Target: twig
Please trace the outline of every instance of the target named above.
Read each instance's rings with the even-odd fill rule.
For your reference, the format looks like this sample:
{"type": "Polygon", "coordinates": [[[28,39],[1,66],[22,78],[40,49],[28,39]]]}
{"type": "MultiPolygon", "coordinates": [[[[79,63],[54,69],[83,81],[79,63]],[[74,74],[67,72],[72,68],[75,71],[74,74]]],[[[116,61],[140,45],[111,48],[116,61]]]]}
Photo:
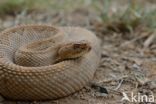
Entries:
{"type": "Polygon", "coordinates": [[[118,90],[121,86],[123,82],[123,80],[122,78],[118,85],[114,90],[118,90]]]}
{"type": "Polygon", "coordinates": [[[129,78],[128,77],[126,74],[125,76],[123,76],[117,79],[113,79],[103,80],[96,83],[109,83],[116,80],[121,80],[125,78],[129,78]]]}
{"type": "Polygon", "coordinates": [[[156,29],[153,33],[153,34],[150,35],[145,41],[143,45],[144,45],[144,48],[148,48],[151,44],[156,38],[156,29]]]}
{"type": "Polygon", "coordinates": [[[132,44],[132,43],[137,41],[148,36],[150,33],[151,35],[151,32],[147,32],[149,33],[146,33],[138,37],[126,42],[120,45],[122,46],[119,47],[124,47],[130,44],[132,44]]]}

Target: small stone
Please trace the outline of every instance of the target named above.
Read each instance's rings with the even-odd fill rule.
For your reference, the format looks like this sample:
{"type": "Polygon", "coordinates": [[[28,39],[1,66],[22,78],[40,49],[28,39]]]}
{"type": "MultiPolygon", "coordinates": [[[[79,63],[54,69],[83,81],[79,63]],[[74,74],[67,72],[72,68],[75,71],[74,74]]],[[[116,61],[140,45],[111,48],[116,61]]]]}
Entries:
{"type": "Polygon", "coordinates": [[[4,102],[4,99],[0,94],[0,104],[3,100],[4,102]]]}
{"type": "Polygon", "coordinates": [[[102,94],[108,94],[108,93],[107,89],[102,86],[99,85],[95,83],[92,83],[91,86],[91,88],[95,89],[96,91],[102,94]]]}

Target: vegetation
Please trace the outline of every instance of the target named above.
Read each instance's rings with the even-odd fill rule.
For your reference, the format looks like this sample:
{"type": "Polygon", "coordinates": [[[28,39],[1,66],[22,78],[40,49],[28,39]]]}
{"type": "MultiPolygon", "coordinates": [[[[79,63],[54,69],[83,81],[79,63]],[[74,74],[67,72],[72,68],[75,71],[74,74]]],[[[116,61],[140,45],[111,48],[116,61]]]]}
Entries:
{"type": "Polygon", "coordinates": [[[138,26],[143,25],[151,29],[156,28],[156,20],[155,22],[156,16],[156,9],[155,9],[148,11],[144,7],[144,5],[141,5],[134,0],[129,0],[129,2],[127,8],[125,10],[121,10],[119,9],[114,12],[109,10],[113,7],[111,6],[112,0],[105,0],[102,5],[98,3],[99,4],[94,3],[94,7],[101,13],[101,18],[104,23],[108,25],[106,26],[109,30],[113,30],[114,31],[119,32],[123,31],[130,32],[134,31],[138,26]],[[99,6],[100,5],[102,6],[99,6]],[[111,12],[113,13],[110,13],[111,12]]]}

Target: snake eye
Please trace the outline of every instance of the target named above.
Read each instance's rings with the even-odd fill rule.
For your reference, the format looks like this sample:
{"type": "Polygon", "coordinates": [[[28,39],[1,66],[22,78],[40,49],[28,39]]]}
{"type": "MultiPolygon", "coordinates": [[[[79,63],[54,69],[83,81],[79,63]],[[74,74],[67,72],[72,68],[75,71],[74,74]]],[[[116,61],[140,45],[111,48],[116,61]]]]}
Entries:
{"type": "Polygon", "coordinates": [[[79,42],[73,44],[73,49],[81,51],[86,50],[90,50],[91,48],[88,42],[83,40],[79,42]]]}
{"type": "Polygon", "coordinates": [[[73,45],[73,48],[76,49],[81,48],[81,44],[77,43],[73,45]]]}

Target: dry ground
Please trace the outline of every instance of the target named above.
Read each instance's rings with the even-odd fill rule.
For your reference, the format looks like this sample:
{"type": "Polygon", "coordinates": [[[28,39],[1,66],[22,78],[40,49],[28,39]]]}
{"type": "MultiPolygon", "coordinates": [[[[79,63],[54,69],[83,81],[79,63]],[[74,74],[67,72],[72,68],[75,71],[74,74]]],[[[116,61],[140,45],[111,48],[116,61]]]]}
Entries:
{"type": "MultiPolygon", "coordinates": [[[[126,92],[130,97],[132,91],[135,95],[140,94],[150,96],[152,93],[154,97],[155,95],[155,100],[154,104],[156,103],[156,29],[156,4],[155,0],[138,0],[134,1],[122,0],[100,0],[96,2],[92,0],[87,0],[83,3],[81,0],[77,0],[77,5],[73,6],[71,0],[64,0],[69,2],[64,8],[58,9],[66,4],[63,0],[59,0],[61,1],[56,3],[60,6],[56,9],[57,6],[53,8],[44,9],[37,11],[33,9],[24,9],[20,7],[17,13],[15,12],[7,12],[6,14],[1,12],[2,14],[0,21],[0,30],[2,31],[6,28],[11,27],[18,24],[29,24],[31,23],[56,25],[67,26],[80,26],[88,29],[92,31],[101,39],[102,43],[102,48],[101,62],[95,74],[93,81],[95,82],[103,88],[107,88],[108,94],[101,93],[94,89],[89,86],[87,86],[80,91],[74,94],[64,98],[55,101],[37,102],[38,101],[31,102],[11,101],[3,100],[0,104],[81,104],[135,104],[131,102],[121,101],[122,97],[123,97],[122,92],[126,92]],[[140,10],[146,12],[141,15],[140,10]],[[141,5],[140,7],[137,5],[141,5]]],[[[140,103],[135,103],[138,104],[148,104],[145,102],[140,103]]],[[[55,4],[53,2],[53,7],[55,4]]]]}

